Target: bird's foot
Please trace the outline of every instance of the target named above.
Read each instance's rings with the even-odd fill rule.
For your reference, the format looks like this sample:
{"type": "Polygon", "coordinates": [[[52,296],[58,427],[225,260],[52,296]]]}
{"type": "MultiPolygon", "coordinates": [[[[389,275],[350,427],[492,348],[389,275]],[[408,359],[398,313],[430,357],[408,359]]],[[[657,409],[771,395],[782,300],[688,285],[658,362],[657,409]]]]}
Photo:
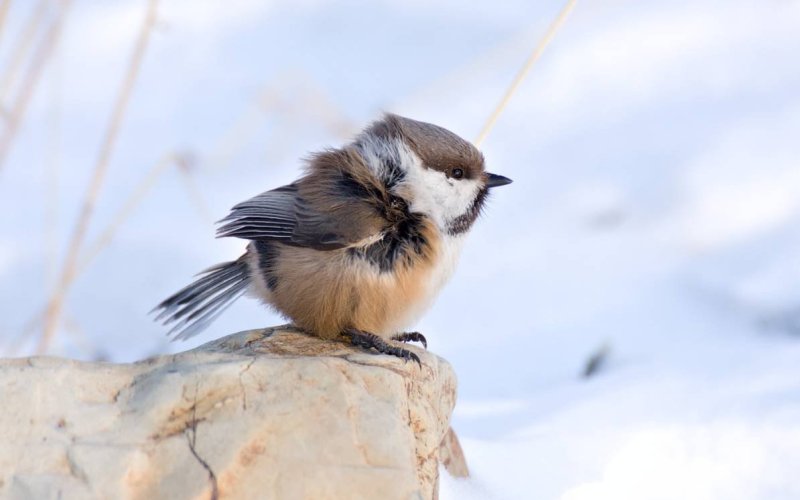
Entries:
{"type": "Polygon", "coordinates": [[[373,348],[380,353],[396,356],[406,361],[411,360],[415,361],[421,367],[421,362],[418,356],[414,353],[406,349],[395,346],[389,343],[382,338],[375,334],[355,329],[348,329],[343,332],[343,336],[349,338],[352,344],[363,348],[367,350],[373,348]]]}
{"type": "Polygon", "coordinates": [[[427,349],[427,341],[424,335],[420,333],[415,331],[416,332],[405,332],[397,334],[392,337],[392,341],[393,340],[406,343],[409,342],[418,342],[422,344],[425,349],[427,349]]]}

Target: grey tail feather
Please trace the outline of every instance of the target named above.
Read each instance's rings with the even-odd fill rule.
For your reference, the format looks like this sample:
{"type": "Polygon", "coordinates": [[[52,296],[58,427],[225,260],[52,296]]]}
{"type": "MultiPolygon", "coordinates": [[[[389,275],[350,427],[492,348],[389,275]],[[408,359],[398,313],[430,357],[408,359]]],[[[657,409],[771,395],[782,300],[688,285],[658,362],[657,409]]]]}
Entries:
{"type": "Polygon", "coordinates": [[[216,265],[202,272],[196,280],[159,304],[150,313],[158,311],[155,320],[172,327],[167,335],[175,335],[174,340],[185,340],[201,332],[238,298],[246,291],[250,283],[249,268],[244,255],[237,260],[216,265]]]}

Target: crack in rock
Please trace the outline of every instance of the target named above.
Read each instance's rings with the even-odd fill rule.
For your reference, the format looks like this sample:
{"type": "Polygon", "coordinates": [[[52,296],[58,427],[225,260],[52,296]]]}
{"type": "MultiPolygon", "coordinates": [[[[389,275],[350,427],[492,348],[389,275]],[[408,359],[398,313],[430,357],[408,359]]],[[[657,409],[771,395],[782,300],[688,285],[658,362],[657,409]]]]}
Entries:
{"type": "Polygon", "coordinates": [[[255,355],[250,361],[239,373],[238,380],[242,396],[242,410],[245,411],[247,410],[247,395],[246,388],[242,379],[243,375],[251,368],[258,358],[255,355]]]}
{"type": "Polygon", "coordinates": [[[450,364],[413,346],[424,365],[362,352],[344,343],[285,331],[264,340],[266,329],[233,334],[187,352],[130,364],[81,363],[53,358],[0,361],[0,387],[11,411],[0,412],[0,446],[9,460],[0,465],[0,499],[20,491],[26,497],[69,498],[194,498],[198,500],[229,498],[340,498],[433,499],[437,494],[440,449],[455,401],[456,379],[450,364]]]}
{"type": "Polygon", "coordinates": [[[85,471],[79,465],[75,460],[70,451],[68,450],[66,453],[66,461],[69,468],[70,475],[74,477],[83,483],[89,486],[89,479],[85,471]]]}
{"type": "Polygon", "coordinates": [[[198,422],[196,417],[197,397],[199,382],[195,385],[195,399],[192,410],[192,420],[186,430],[187,443],[191,453],[201,466],[207,471],[211,485],[211,500],[218,500],[219,496],[218,483],[216,475],[210,466],[198,453],[196,449],[197,426],[198,422]]]}

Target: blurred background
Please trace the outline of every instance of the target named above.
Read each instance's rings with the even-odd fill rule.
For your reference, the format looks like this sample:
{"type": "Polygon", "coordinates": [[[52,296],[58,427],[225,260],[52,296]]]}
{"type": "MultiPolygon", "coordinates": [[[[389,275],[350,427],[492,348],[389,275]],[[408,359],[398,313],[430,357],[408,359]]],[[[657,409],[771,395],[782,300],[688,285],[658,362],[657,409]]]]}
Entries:
{"type": "MultiPolygon", "coordinates": [[[[608,0],[580,2],[482,145],[490,169],[516,182],[496,192],[468,242],[455,278],[419,325],[434,352],[450,360],[459,376],[459,402],[454,418],[473,476],[466,481],[443,477],[442,498],[800,499],[800,264],[800,0],[608,0]]],[[[341,144],[385,110],[438,124],[474,140],[501,96],[564,3],[556,0],[473,3],[382,0],[376,2],[159,0],[0,0],[0,350],[5,357],[42,353],[88,360],[130,361],[192,347],[226,334],[285,321],[251,300],[240,300],[202,335],[185,343],[171,343],[147,311],[213,263],[237,258],[245,246],[240,240],[214,240],[214,224],[236,202],[294,180],[306,153],[341,144]]]]}

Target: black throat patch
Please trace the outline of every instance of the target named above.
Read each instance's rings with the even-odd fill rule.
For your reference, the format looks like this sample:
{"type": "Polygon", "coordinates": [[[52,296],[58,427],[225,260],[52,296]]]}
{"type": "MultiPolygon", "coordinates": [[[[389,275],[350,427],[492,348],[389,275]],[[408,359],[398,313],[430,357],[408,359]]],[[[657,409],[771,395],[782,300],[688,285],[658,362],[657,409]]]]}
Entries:
{"type": "Polygon", "coordinates": [[[367,246],[359,248],[351,248],[348,253],[355,258],[363,259],[379,268],[381,272],[386,273],[393,272],[398,265],[409,266],[413,264],[414,258],[423,256],[429,244],[423,233],[424,223],[424,215],[411,213],[405,200],[397,196],[392,195],[385,209],[386,213],[384,215],[391,225],[387,228],[383,237],[378,241],[367,246]]]}
{"type": "Polygon", "coordinates": [[[482,211],[485,202],[488,196],[488,189],[484,187],[479,192],[471,206],[467,210],[466,212],[449,222],[447,226],[447,233],[453,236],[465,233],[470,229],[482,211]]]}

